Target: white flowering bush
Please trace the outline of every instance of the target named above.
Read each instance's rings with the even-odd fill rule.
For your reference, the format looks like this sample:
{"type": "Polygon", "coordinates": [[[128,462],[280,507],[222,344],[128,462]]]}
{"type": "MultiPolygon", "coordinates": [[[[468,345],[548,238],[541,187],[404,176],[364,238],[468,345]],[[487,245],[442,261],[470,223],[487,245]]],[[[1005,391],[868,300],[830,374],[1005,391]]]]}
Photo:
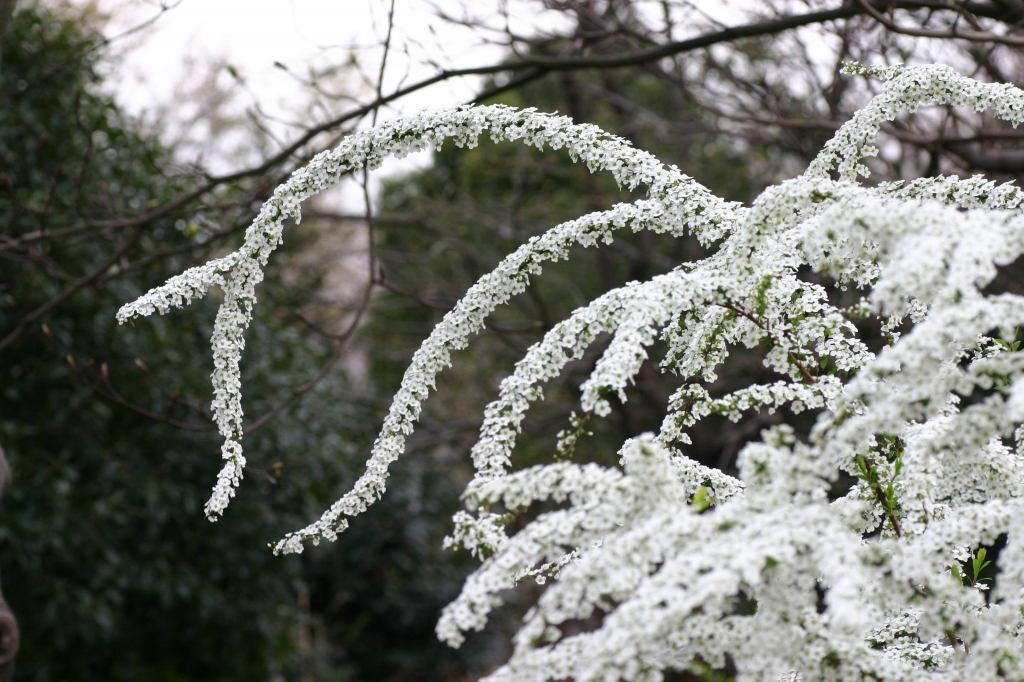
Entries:
{"type": "MultiPolygon", "coordinates": [[[[948,176],[865,188],[859,181],[881,123],[923,105],[967,106],[1018,125],[1024,117],[1024,92],[1007,85],[977,83],[941,65],[871,69],[851,64],[847,70],[885,80],[884,88],[836,134],[802,176],[769,188],[749,207],[721,200],[687,176],[591,125],[506,106],[465,107],[390,121],[350,137],[294,174],[263,207],[238,252],[185,272],[120,310],[119,321],[183,305],[217,285],[225,291],[213,334],[214,404],[226,461],[206,510],[212,520],[224,511],[243,473],[239,361],[264,265],[281,238],[285,218],[300,219],[300,202],[334,184],[344,173],[451,140],[471,148],[481,136],[565,149],[592,171],[608,170],[623,187],[647,186],[647,198],[570,221],[523,245],[469,290],[415,354],[360,480],[318,520],[276,544],[276,553],[302,552],[304,542],[332,539],[383,493],[390,463],[401,453],[436,376],[496,307],[523,290],[545,261],[564,259],[573,245],[600,246],[624,228],[694,235],[714,253],[652,279],[608,292],[555,326],[526,353],[487,410],[472,456],[477,472],[447,543],[473,552],[482,562],[436,625],[439,638],[458,647],[467,631],[482,629],[506,590],[528,578],[546,586],[515,637],[512,658],[488,680],[660,680],[665,670],[732,666],[739,680],[1024,680],[1024,379],[1024,357],[1012,339],[1024,319],[1024,297],[984,290],[1024,249],[1023,194],[1014,186],[948,176]],[[610,412],[609,395],[623,393],[659,337],[668,349],[659,366],[682,379],[660,430],[623,443],[619,469],[564,460],[510,472],[516,438],[531,402],[542,397],[542,386],[604,334],[612,339],[582,389],[581,410],[598,418],[610,412]],[[744,411],[782,408],[819,413],[809,439],[779,425],[740,452],[738,480],[686,457],[687,428],[711,413],[739,419],[744,411]],[[780,379],[715,397],[707,389],[736,344],[767,349],[764,361],[780,379]],[[844,310],[831,303],[826,288],[801,275],[811,268],[864,297],[844,310]],[[877,317],[886,341],[879,353],[870,352],[853,320],[877,317]],[[510,537],[505,527],[539,501],[554,502],[510,537]],[[857,482],[834,499],[842,477],[857,482]],[[988,563],[999,546],[995,581],[988,563]]],[[[560,435],[559,451],[571,451],[585,416],[560,435]]]]}

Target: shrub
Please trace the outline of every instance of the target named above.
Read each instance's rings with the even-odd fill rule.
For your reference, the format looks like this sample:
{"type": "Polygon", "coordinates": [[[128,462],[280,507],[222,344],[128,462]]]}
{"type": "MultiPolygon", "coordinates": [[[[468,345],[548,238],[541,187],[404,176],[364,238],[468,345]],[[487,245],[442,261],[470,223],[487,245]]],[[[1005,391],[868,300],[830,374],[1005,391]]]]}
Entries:
{"type": "Polygon", "coordinates": [[[739,679],[1024,680],[1024,660],[1018,638],[1024,607],[1024,458],[1024,359],[1014,338],[1024,319],[1024,297],[985,290],[1024,249],[1021,191],[980,178],[939,177],[867,187],[859,181],[881,123],[923,105],[969,106],[1017,125],[1024,117],[1024,93],[1012,86],[979,83],[942,66],[873,68],[849,65],[848,71],[885,79],[883,91],[841,128],[803,175],[768,189],[749,207],[720,200],[687,176],[593,126],[506,106],[467,107],[397,119],[352,136],[299,171],[266,202],[238,251],[173,278],[119,311],[120,321],[183,305],[218,284],[225,292],[213,333],[215,404],[225,463],[206,511],[212,520],[224,511],[242,476],[239,360],[263,267],[280,241],[285,218],[300,218],[300,204],[351,171],[444,142],[473,146],[481,135],[564,149],[594,171],[608,169],[622,186],[647,186],[648,198],[569,221],[526,243],[468,291],[416,352],[360,480],[316,522],[278,542],[276,553],[302,552],[303,542],[332,539],[384,492],[388,466],[401,452],[436,376],[496,307],[524,290],[543,262],[567,258],[570,245],[597,246],[622,228],[695,235],[715,253],[658,277],[610,291],[556,325],[524,357],[487,410],[473,457],[478,474],[467,489],[448,544],[468,549],[483,561],[436,626],[441,639],[458,647],[465,631],[483,628],[502,591],[530,578],[547,586],[515,637],[512,659],[489,680],[660,680],[666,670],[733,668],[739,679]],[[667,350],[659,365],[681,379],[659,434],[643,434],[621,446],[621,469],[567,461],[588,418],[605,416],[661,338],[667,350]],[[611,340],[582,389],[582,416],[560,435],[557,462],[509,472],[516,436],[531,402],[543,396],[541,386],[606,334],[611,340]],[[819,413],[809,435],[778,425],[740,452],[738,480],[686,457],[687,428],[706,415],[781,409],[819,413]],[[713,396],[716,369],[737,344],[759,349],[780,380],[713,396]],[[867,336],[873,321],[883,336],[873,351],[867,336]],[[544,500],[562,505],[529,515],[531,506],[544,500]]]}

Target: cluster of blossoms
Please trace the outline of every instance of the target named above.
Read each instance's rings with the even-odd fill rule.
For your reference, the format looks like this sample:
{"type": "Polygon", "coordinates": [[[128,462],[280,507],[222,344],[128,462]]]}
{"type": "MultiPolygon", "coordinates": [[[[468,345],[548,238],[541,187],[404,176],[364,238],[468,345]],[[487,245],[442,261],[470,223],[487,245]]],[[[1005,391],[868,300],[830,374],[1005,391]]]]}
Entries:
{"type": "Polygon", "coordinates": [[[881,123],[922,105],[968,106],[1017,124],[1024,120],[1024,93],[1010,86],[978,83],[942,66],[872,69],[851,65],[848,70],[886,80],[883,91],[843,126],[802,176],[767,189],[749,208],[720,200],[690,178],[592,126],[501,106],[463,108],[399,119],[351,137],[298,172],[266,203],[239,251],[179,276],[120,310],[121,320],[181,305],[216,284],[226,292],[213,335],[215,406],[227,460],[206,513],[221,514],[241,477],[239,355],[266,259],[280,241],[283,219],[298,216],[301,201],[331,185],[346,171],[443,142],[473,146],[480,135],[566,149],[593,170],[610,170],[621,185],[648,187],[648,198],[568,222],[523,245],[469,290],[415,354],[360,480],[317,521],[277,543],[276,552],[300,552],[304,542],[333,537],[383,493],[389,464],[401,453],[437,374],[498,305],[524,290],[544,261],[566,258],[571,245],[609,243],[619,228],[694,235],[716,252],[651,280],[610,291],[558,324],[520,360],[486,413],[472,456],[477,471],[447,544],[467,548],[483,561],[438,621],[438,637],[457,647],[467,631],[483,628],[504,591],[528,577],[547,586],[515,637],[512,658],[487,679],[525,682],[556,679],[658,681],[666,670],[734,666],[738,680],[1024,680],[1024,387],[1024,355],[1007,341],[1024,321],[1024,297],[983,293],[998,271],[1024,253],[1024,193],[980,178],[939,177],[867,188],[858,183],[881,123]],[[621,468],[563,461],[510,472],[511,455],[526,412],[546,383],[605,333],[612,338],[582,390],[582,409],[598,417],[609,413],[608,395],[623,393],[659,337],[667,347],[661,368],[682,378],[660,432],[629,440],[621,447],[621,468]],[[745,411],[782,408],[819,411],[811,437],[802,441],[786,426],[773,427],[739,454],[737,479],[686,457],[687,427],[712,412],[737,420],[745,411]],[[713,398],[706,388],[735,345],[768,349],[764,361],[781,379],[713,398]],[[843,310],[830,303],[826,288],[799,276],[808,266],[866,294],[859,304],[843,310]],[[889,342],[876,355],[859,339],[854,319],[877,316],[889,342]],[[509,521],[544,499],[560,504],[508,536],[509,521]],[[999,546],[998,574],[991,589],[981,577],[986,550],[999,546]],[[856,483],[836,500],[836,483],[843,475],[856,483]]]}

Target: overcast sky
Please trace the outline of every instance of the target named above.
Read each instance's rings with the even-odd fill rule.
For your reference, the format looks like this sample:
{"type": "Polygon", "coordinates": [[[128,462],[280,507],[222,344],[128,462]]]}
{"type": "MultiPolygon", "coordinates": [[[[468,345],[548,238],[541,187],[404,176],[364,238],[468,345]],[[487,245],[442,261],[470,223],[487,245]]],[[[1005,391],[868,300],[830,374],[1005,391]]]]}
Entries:
{"type": "MultiPolygon", "coordinates": [[[[378,43],[385,30],[389,0],[181,0],[180,4],[163,14],[140,40],[124,41],[132,44],[118,88],[120,100],[135,111],[167,100],[182,75],[182,64],[187,56],[227,59],[245,78],[250,88],[268,107],[286,101],[298,91],[295,83],[275,65],[277,61],[302,74],[307,64],[345,59],[349,45],[365,46],[359,56],[369,65],[379,60],[378,43]]],[[[468,30],[454,28],[435,17],[429,0],[396,0],[396,25],[393,45],[408,46],[413,58],[406,58],[401,49],[391,51],[387,83],[393,87],[404,77],[408,82],[433,73],[434,67],[423,63],[425,57],[450,65],[466,66],[490,63],[501,56],[499,48],[483,46],[468,30]]],[[[425,105],[446,106],[470,98],[479,81],[464,79],[432,89],[401,104],[404,110],[415,110],[425,105]]],[[[108,33],[113,34],[158,13],[153,0],[103,0],[102,5],[112,11],[114,19],[108,33]]],[[[461,12],[458,0],[443,0],[435,3],[454,13],[461,12]]],[[[495,4],[488,0],[476,0],[469,5],[484,12],[495,4]]]]}
{"type": "MultiPolygon", "coordinates": [[[[264,111],[280,119],[297,120],[296,112],[305,111],[312,96],[274,62],[283,64],[296,74],[305,74],[310,65],[344,62],[350,53],[349,45],[364,48],[356,52],[367,68],[375,71],[380,60],[380,40],[387,27],[388,0],[162,0],[173,8],[160,14],[159,0],[100,0],[100,6],[112,17],[105,34],[113,37],[158,15],[154,23],[142,31],[115,42],[112,49],[121,56],[121,63],[112,82],[118,100],[133,114],[153,114],[162,109],[187,116],[192,109],[175,101],[175,90],[189,77],[186,65],[190,59],[201,63],[227,61],[244,80],[246,91],[239,91],[232,106],[241,112],[258,102],[264,111]]],[[[431,15],[427,3],[420,0],[396,0],[396,24],[393,45],[409,45],[416,58],[409,60],[401,49],[391,53],[386,83],[393,88],[401,79],[427,76],[432,67],[417,64],[425,53],[466,63],[484,63],[497,57],[498,51],[482,49],[469,33],[445,26],[431,15]]],[[[399,104],[399,111],[382,112],[384,118],[428,106],[450,106],[471,97],[476,83],[470,80],[446,85],[399,104]]],[[[201,153],[208,167],[223,173],[238,161],[223,161],[232,142],[229,134],[220,134],[218,145],[185,147],[184,156],[191,158],[201,153]]],[[[420,154],[402,164],[391,163],[385,171],[402,171],[428,162],[429,156],[420,154]]],[[[344,190],[345,204],[360,204],[361,192],[351,187],[344,190]]],[[[278,127],[281,139],[292,139],[298,131],[278,127]]],[[[201,125],[190,136],[201,139],[205,134],[201,125]]],[[[329,104],[335,112],[348,106],[338,102],[329,104]]],[[[220,80],[230,82],[231,76],[225,72],[220,80]]],[[[160,129],[171,135],[173,126],[160,129]]],[[[355,93],[366,100],[366,92],[355,93]]],[[[358,80],[351,83],[358,90],[358,80]]]]}
{"type": "MultiPolygon", "coordinates": [[[[275,63],[283,64],[295,74],[305,74],[310,65],[340,64],[354,52],[367,71],[376,75],[390,0],[99,0],[99,5],[113,17],[106,33],[113,36],[160,14],[150,27],[116,43],[115,51],[123,53],[123,62],[113,82],[119,101],[135,114],[169,106],[172,117],[178,108],[187,114],[188,104],[175,101],[175,90],[186,75],[185,65],[190,59],[201,63],[225,60],[243,78],[247,92],[241,92],[235,103],[240,111],[258,102],[265,112],[277,118],[308,123],[310,94],[275,63]],[[159,13],[161,1],[174,9],[159,13]]],[[[550,28],[565,17],[538,11],[539,3],[528,0],[395,0],[395,26],[384,91],[433,75],[439,67],[462,67],[490,64],[505,56],[502,48],[485,44],[484,36],[436,18],[437,8],[457,17],[471,12],[476,20],[494,20],[498,29],[503,23],[494,14],[498,6],[509,6],[513,30],[521,35],[550,28]]],[[[442,83],[403,99],[382,117],[414,112],[422,107],[445,107],[470,100],[481,84],[479,79],[465,78],[442,83]]],[[[339,89],[351,91],[362,102],[371,94],[354,79],[339,89]]],[[[389,164],[392,170],[423,163],[430,157],[420,154],[403,164],[389,164]]],[[[212,146],[206,160],[216,171],[218,149],[212,146]]],[[[297,131],[280,126],[281,139],[293,139],[297,131]]],[[[716,0],[708,5],[720,11],[734,3],[716,0]]],[[[328,106],[336,113],[349,105],[335,101],[328,106]]],[[[231,77],[222,70],[225,81],[231,77]]]]}
{"type": "MultiPolygon", "coordinates": [[[[159,18],[147,29],[115,43],[115,51],[122,53],[122,63],[113,82],[118,100],[134,113],[152,112],[169,104],[173,113],[175,89],[186,76],[185,65],[189,58],[203,62],[226,60],[242,77],[249,92],[240,94],[237,104],[241,110],[258,100],[265,112],[295,121],[295,112],[305,108],[311,96],[274,62],[282,64],[296,74],[304,74],[309,66],[345,62],[353,46],[366,69],[375,73],[380,60],[380,41],[386,30],[389,0],[168,0],[162,1],[175,7],[161,14],[158,0],[100,0],[100,6],[112,16],[106,35],[116,35],[159,14],[159,18]]],[[[436,18],[434,4],[457,16],[466,10],[459,0],[395,0],[395,26],[384,91],[431,75],[438,69],[428,61],[445,66],[466,66],[492,63],[502,57],[502,49],[483,44],[479,37],[436,18]]],[[[403,100],[394,109],[382,112],[382,118],[415,111],[423,107],[444,107],[470,100],[481,81],[468,78],[438,85],[403,100]]],[[[502,0],[467,0],[468,11],[486,13],[502,0]]],[[[404,164],[389,164],[393,170],[426,162],[429,157],[420,155],[404,164]]],[[[346,108],[344,103],[332,103],[334,111],[346,108]]],[[[357,96],[364,101],[369,93],[365,90],[357,96]]],[[[360,86],[354,79],[350,86],[357,91],[360,86]]],[[[291,137],[286,128],[282,137],[291,137]]]]}

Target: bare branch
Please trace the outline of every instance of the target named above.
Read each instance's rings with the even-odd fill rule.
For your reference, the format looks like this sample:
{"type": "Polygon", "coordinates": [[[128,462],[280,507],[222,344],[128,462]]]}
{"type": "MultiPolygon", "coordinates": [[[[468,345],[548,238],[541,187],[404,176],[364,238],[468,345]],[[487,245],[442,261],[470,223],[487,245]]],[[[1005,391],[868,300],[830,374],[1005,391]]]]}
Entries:
{"type": "Polygon", "coordinates": [[[943,39],[958,39],[979,42],[995,43],[1018,47],[1024,46],[1024,36],[1014,36],[997,34],[990,31],[968,30],[959,30],[955,24],[948,30],[940,30],[902,26],[880,12],[867,0],[857,0],[862,9],[880,24],[890,31],[910,36],[943,39]]]}
{"type": "Polygon", "coordinates": [[[95,269],[76,280],[59,294],[26,315],[20,318],[14,329],[0,341],[0,352],[17,340],[31,324],[98,279],[112,266],[118,262],[135,244],[141,236],[142,231],[140,226],[131,237],[123,241],[122,245],[118,248],[95,269]]]}

